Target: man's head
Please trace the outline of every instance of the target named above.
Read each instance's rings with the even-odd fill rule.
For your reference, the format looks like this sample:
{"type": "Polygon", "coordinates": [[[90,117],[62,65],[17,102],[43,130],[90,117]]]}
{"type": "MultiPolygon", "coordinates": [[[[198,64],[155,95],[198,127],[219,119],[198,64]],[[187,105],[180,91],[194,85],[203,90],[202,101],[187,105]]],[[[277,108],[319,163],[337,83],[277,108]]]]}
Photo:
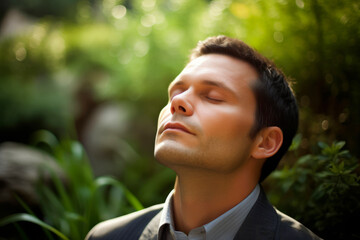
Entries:
{"type": "Polygon", "coordinates": [[[215,53],[228,55],[245,61],[253,66],[257,71],[259,75],[259,79],[253,87],[257,103],[255,123],[251,133],[251,137],[255,137],[258,132],[262,129],[271,126],[277,126],[283,131],[283,144],[277,153],[266,161],[263,167],[260,181],[266,178],[276,167],[282,157],[288,149],[297,130],[298,124],[298,109],[295,97],[292,90],[283,73],[271,62],[242,41],[224,36],[218,36],[209,38],[204,41],[198,43],[198,45],[192,52],[191,59],[207,54],[215,53]]]}
{"type": "MultiPolygon", "coordinates": [[[[271,129],[275,126],[282,130],[282,145],[275,149],[273,154],[265,161],[261,173],[260,182],[275,169],[278,163],[287,150],[297,129],[298,119],[298,112],[295,98],[283,74],[268,60],[241,41],[223,36],[209,38],[199,44],[193,51],[190,62],[169,87],[169,103],[163,110],[159,118],[159,126],[155,149],[155,155],[161,163],[164,154],[188,158],[193,155],[200,159],[202,154],[209,153],[207,163],[213,163],[212,158],[216,159],[223,154],[223,158],[235,159],[234,155],[238,153],[240,159],[244,159],[250,156],[253,143],[258,135],[265,129],[271,129]],[[190,132],[194,130],[194,139],[189,136],[183,136],[178,132],[167,131],[164,135],[164,128],[171,129],[177,127],[170,125],[178,120],[183,121],[191,127],[190,132]],[[225,96],[226,100],[206,105],[201,100],[203,90],[205,98],[212,98],[211,93],[222,100],[225,96]],[[207,140],[202,139],[198,147],[194,148],[201,135],[207,136],[207,140]],[[197,156],[191,153],[190,148],[199,150],[197,156]],[[218,127],[216,134],[210,129],[218,127]],[[196,123],[205,127],[197,129],[196,123]],[[191,85],[198,82],[206,85],[191,85]],[[180,148],[185,144],[189,144],[187,148],[180,148]],[[188,119],[197,119],[193,123],[188,119]],[[191,118],[185,115],[191,113],[191,118]],[[168,122],[170,126],[164,127],[168,122]],[[227,98],[233,94],[233,98],[227,98]],[[211,128],[205,128],[211,124],[211,128]],[[184,138],[187,142],[181,142],[184,138]],[[185,151],[187,155],[181,154],[185,151]],[[207,148],[202,147],[207,144],[207,148]]],[[[236,162],[232,163],[226,167],[236,167],[236,162]]],[[[179,159],[174,158],[175,163],[179,162],[179,159]]],[[[214,168],[222,166],[214,164],[214,168]]]]}

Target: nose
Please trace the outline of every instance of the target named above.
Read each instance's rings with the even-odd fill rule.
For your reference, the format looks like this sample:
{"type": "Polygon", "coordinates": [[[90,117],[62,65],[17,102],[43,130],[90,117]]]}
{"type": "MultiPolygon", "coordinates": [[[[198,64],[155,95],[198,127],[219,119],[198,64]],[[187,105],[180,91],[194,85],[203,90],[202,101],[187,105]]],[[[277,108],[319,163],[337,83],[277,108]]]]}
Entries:
{"type": "Polygon", "coordinates": [[[174,113],[181,114],[187,116],[191,116],[193,113],[193,107],[188,98],[187,94],[185,92],[180,94],[179,94],[172,98],[170,107],[171,111],[172,114],[176,114],[174,113]]]}

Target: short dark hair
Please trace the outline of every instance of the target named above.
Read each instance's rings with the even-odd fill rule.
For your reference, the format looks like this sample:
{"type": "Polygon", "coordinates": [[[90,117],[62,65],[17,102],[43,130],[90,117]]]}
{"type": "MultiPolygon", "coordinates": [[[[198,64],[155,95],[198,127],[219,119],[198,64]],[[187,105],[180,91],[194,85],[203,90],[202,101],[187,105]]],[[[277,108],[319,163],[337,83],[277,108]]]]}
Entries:
{"type": "Polygon", "coordinates": [[[268,59],[240,40],[224,36],[218,36],[214,37],[210,37],[203,41],[200,41],[195,49],[193,50],[189,60],[192,60],[203,55],[215,53],[227,55],[245,61],[254,67],[258,73],[259,77],[255,84],[252,88],[254,92],[257,104],[255,122],[249,136],[253,139],[261,129],[266,127],[275,126],[279,127],[283,133],[283,141],[282,145],[276,154],[266,160],[262,168],[259,182],[263,181],[277,166],[280,160],[286,152],[291,144],[298,127],[298,108],[294,93],[291,87],[290,82],[280,70],[268,59]]]}

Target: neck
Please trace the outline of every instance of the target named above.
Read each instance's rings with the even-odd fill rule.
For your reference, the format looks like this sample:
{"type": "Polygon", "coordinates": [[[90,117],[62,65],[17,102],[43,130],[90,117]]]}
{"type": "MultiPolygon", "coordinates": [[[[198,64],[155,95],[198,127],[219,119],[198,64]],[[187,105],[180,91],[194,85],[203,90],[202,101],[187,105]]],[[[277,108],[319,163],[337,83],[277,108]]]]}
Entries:
{"type": "Polygon", "coordinates": [[[186,171],[179,171],[176,179],[174,196],[173,200],[174,210],[174,220],[176,230],[181,231],[187,234],[193,229],[210,222],[235,206],[249,195],[256,186],[258,179],[252,171],[239,170],[243,172],[225,173],[219,173],[196,170],[191,170],[187,169],[186,171]]]}

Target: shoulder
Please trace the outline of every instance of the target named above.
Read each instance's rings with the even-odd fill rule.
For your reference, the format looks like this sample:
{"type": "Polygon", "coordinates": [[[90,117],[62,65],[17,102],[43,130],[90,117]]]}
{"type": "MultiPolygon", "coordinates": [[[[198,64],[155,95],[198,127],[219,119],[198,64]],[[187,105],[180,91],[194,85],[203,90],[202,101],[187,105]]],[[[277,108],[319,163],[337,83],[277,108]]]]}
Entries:
{"type": "Polygon", "coordinates": [[[277,214],[279,218],[278,239],[291,239],[295,240],[299,239],[304,240],[317,240],[322,239],[317,236],[314,233],[299,222],[276,209],[275,209],[277,214]]]}
{"type": "Polygon", "coordinates": [[[164,204],[159,204],[148,208],[135,212],[116,218],[105,221],[100,223],[93,227],[86,237],[86,240],[99,240],[122,239],[122,237],[126,236],[126,239],[137,239],[140,234],[147,224],[156,214],[162,210],[164,204]]]}

